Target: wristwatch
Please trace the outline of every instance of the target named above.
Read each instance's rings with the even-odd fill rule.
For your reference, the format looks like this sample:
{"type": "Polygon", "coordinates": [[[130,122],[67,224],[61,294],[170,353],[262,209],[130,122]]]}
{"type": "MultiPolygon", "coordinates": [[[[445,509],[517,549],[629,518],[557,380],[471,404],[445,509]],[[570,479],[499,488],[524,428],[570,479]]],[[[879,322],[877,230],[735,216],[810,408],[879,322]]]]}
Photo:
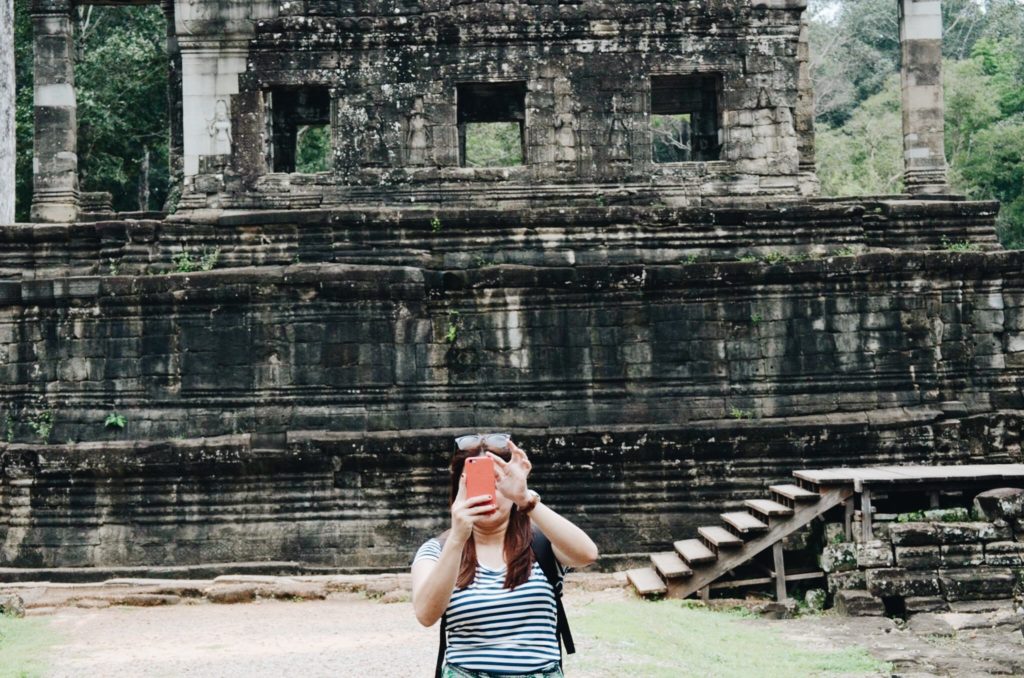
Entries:
{"type": "Polygon", "coordinates": [[[540,495],[535,491],[531,489],[527,489],[527,494],[529,498],[525,506],[516,506],[521,513],[526,514],[530,513],[537,505],[541,500],[540,495]]]}

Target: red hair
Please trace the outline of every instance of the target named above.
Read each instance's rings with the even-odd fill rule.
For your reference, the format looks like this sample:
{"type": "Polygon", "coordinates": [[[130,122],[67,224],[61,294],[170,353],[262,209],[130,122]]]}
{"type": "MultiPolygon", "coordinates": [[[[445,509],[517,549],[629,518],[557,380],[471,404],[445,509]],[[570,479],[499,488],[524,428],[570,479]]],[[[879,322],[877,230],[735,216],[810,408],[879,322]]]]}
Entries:
{"type": "MultiPolygon", "coordinates": [[[[529,579],[534,561],[532,546],[532,526],[528,516],[519,512],[514,504],[511,509],[505,534],[503,552],[506,568],[504,588],[512,589],[523,584],[529,579]]],[[[457,588],[464,588],[473,584],[478,564],[474,538],[471,534],[463,548],[459,573],[456,583],[457,588]]],[[[466,459],[480,454],[478,448],[465,451],[459,449],[453,457],[451,463],[451,478],[449,504],[453,504],[457,495],[466,459]]],[[[511,452],[503,451],[495,454],[507,460],[511,458],[511,452]]]]}

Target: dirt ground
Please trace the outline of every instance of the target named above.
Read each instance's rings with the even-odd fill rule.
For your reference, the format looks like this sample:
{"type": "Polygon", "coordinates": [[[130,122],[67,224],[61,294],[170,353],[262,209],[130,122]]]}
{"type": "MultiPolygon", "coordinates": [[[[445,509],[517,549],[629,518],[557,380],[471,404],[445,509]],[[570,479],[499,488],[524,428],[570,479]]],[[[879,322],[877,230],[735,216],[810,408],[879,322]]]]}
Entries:
{"type": "MultiPolygon", "coordinates": [[[[430,676],[437,648],[437,630],[419,627],[407,602],[384,603],[353,593],[332,593],[326,600],[297,602],[265,600],[240,605],[184,604],[157,607],[55,608],[45,614],[60,637],[45,675],[56,677],[146,678],[167,676],[238,677],[430,676]]],[[[894,663],[895,676],[955,676],[1024,675],[1024,640],[1014,624],[1014,611],[997,607],[941,617],[935,614],[907,627],[883,618],[844,618],[825,614],[787,620],[749,619],[745,623],[768,624],[792,643],[813,648],[842,648],[855,643],[867,648],[873,656],[894,663]]],[[[623,590],[579,591],[567,594],[568,611],[598,599],[613,599],[629,595],[623,590]]],[[[568,658],[567,673],[574,678],[590,678],[568,658]]]]}

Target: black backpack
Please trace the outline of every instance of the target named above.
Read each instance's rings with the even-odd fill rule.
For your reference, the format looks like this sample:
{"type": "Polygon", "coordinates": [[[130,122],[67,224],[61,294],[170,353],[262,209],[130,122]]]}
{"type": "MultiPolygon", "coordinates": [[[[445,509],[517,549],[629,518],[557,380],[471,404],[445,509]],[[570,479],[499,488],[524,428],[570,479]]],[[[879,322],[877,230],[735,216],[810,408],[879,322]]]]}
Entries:
{"type": "MultiPolygon", "coordinates": [[[[551,543],[545,535],[537,529],[533,529],[532,549],[537,563],[539,564],[554,592],[555,597],[557,618],[556,633],[560,643],[560,651],[563,644],[567,654],[575,654],[575,648],[562,601],[562,578],[551,543]]],[[[447,644],[446,615],[443,615],[440,622],[440,637],[439,648],[435,672],[435,678],[440,678],[446,652],[447,644]]],[[[447,532],[436,538],[443,548],[447,536],[447,532]]]]}

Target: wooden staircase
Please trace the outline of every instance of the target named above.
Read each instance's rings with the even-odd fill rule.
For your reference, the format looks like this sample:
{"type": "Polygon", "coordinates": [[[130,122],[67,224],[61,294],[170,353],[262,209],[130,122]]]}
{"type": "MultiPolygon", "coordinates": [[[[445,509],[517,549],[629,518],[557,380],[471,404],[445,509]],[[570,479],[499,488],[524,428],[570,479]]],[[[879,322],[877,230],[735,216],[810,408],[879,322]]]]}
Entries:
{"type": "Polygon", "coordinates": [[[771,499],[752,499],[744,502],[745,511],[734,511],[721,514],[724,526],[698,527],[698,537],[674,542],[674,551],[651,554],[651,566],[627,571],[627,577],[638,593],[644,596],[667,595],[674,598],[685,598],[699,591],[705,596],[711,585],[768,548],[773,548],[774,567],[768,580],[749,580],[749,583],[775,580],[779,600],[786,598],[785,582],[800,576],[786,576],[783,563],[782,540],[827,511],[847,501],[854,495],[853,487],[822,484],[802,478],[796,484],[770,485],[771,499]]]}

